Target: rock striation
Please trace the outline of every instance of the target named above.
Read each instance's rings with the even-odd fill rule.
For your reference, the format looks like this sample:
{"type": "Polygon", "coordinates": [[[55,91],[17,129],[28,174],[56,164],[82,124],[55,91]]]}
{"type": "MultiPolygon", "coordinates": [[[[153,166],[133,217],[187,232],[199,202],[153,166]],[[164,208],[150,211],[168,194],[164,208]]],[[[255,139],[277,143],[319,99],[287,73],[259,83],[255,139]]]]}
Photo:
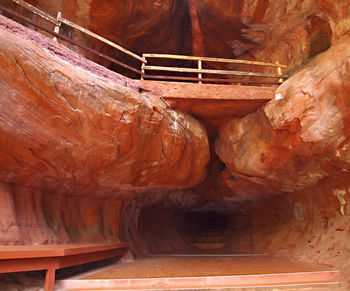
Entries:
{"type": "MultiPolygon", "coordinates": [[[[350,30],[348,1],[254,0],[227,0],[224,7],[220,1],[205,0],[171,1],[158,0],[136,1],[78,1],[74,0],[56,1],[33,0],[29,2],[54,15],[61,10],[65,17],[137,52],[157,52],[239,58],[282,63],[299,68],[297,72],[276,90],[281,99],[271,101],[255,112],[235,118],[226,116],[218,123],[206,123],[209,134],[199,121],[179,110],[192,112],[184,107],[175,111],[164,108],[138,82],[107,70],[55,42],[0,16],[0,244],[44,244],[74,242],[91,242],[122,239],[130,244],[134,254],[190,252],[194,250],[190,231],[199,225],[194,221],[208,213],[216,213],[227,220],[222,243],[227,250],[237,253],[270,253],[335,266],[343,271],[345,290],[349,290],[349,248],[345,242],[349,239],[350,161],[350,40],[344,37],[350,30]],[[202,215],[188,215],[200,211],[202,215]],[[223,124],[217,133],[218,124],[223,124]]],[[[107,47],[61,26],[61,32],[104,53],[114,55],[107,47]]],[[[197,104],[193,108],[214,117],[220,116],[214,102],[205,109],[197,104]]],[[[16,7],[11,1],[3,1],[9,5],[16,7]]]]}
{"type": "Polygon", "coordinates": [[[206,131],[202,124],[190,116],[163,108],[143,94],[139,93],[139,87],[134,81],[112,72],[86,59],[41,35],[0,16],[0,187],[0,244],[39,244],[73,242],[92,242],[119,239],[119,224],[123,209],[131,198],[135,189],[165,188],[169,189],[186,188],[198,184],[205,176],[207,163],[209,159],[209,149],[206,131]]]}
{"type": "Polygon", "coordinates": [[[0,35],[0,85],[2,97],[0,103],[0,159],[1,163],[0,178],[2,182],[64,193],[109,193],[119,188],[127,189],[140,188],[181,188],[193,186],[201,181],[205,175],[205,167],[209,157],[208,143],[205,128],[191,116],[172,111],[167,111],[137,91],[137,87],[118,77],[111,78],[95,75],[93,70],[108,71],[78,56],[58,44],[50,44],[46,38],[28,30],[25,38],[19,34],[20,26],[13,23],[3,23],[0,35]],[[8,25],[13,25],[12,29],[18,33],[9,32],[8,25]],[[66,60],[62,59],[61,55],[66,55],[66,60]],[[78,65],[83,61],[84,67],[78,65]],[[71,59],[67,61],[67,54],[71,59]]]}
{"type": "Polygon", "coordinates": [[[215,144],[216,152],[226,167],[221,176],[234,195],[242,197],[264,196],[283,192],[292,192],[312,186],[324,178],[350,170],[350,125],[349,88],[350,73],[349,69],[350,41],[347,39],[318,56],[303,69],[280,86],[277,90],[277,94],[281,94],[284,99],[271,101],[256,112],[239,119],[232,120],[221,127],[215,144]]]}

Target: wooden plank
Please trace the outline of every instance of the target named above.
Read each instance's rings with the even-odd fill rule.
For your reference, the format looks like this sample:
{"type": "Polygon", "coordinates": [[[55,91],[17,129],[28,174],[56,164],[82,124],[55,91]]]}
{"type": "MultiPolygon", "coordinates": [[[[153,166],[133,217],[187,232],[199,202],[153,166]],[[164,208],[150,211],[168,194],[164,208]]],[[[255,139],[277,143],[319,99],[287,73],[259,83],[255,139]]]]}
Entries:
{"type": "Polygon", "coordinates": [[[12,1],[21,6],[25,8],[35,14],[56,25],[58,25],[59,24],[56,18],[55,18],[39,9],[29,4],[22,0],[12,0],[12,1]]]}
{"type": "Polygon", "coordinates": [[[125,244],[119,244],[109,243],[109,244],[77,245],[66,246],[55,245],[57,246],[44,247],[38,248],[38,246],[14,246],[6,249],[12,249],[8,252],[11,253],[16,248],[30,253],[30,247],[34,248],[34,253],[41,251],[40,257],[30,257],[28,258],[18,257],[18,255],[23,255],[23,253],[17,254],[17,258],[9,259],[5,259],[0,254],[0,273],[18,272],[29,271],[46,270],[45,283],[45,291],[53,291],[55,282],[55,273],[56,269],[102,260],[123,255],[127,249],[125,244]],[[48,254],[47,251],[51,251],[51,254],[59,254],[59,256],[49,257],[43,257],[48,254]],[[65,251],[71,250],[70,254],[65,251]]]}
{"type": "Polygon", "coordinates": [[[0,260],[9,259],[35,258],[52,257],[59,257],[63,256],[81,254],[100,251],[104,251],[114,249],[126,249],[128,244],[122,243],[105,243],[103,244],[73,244],[51,245],[42,245],[4,246],[0,247],[0,260]]]}
{"type": "Polygon", "coordinates": [[[128,244],[124,243],[111,243],[107,244],[99,244],[83,245],[73,246],[75,247],[64,248],[64,256],[82,254],[105,251],[112,250],[119,250],[126,251],[128,244]]]}
{"type": "Polygon", "coordinates": [[[261,66],[275,67],[288,68],[288,66],[284,65],[279,65],[272,63],[258,62],[254,61],[242,60],[232,59],[220,58],[206,57],[186,56],[182,55],[160,54],[154,54],[146,53],[142,55],[145,58],[161,58],[172,59],[189,60],[193,60],[197,61],[200,60],[210,62],[234,63],[237,64],[247,64],[261,66]]]}
{"type": "Polygon", "coordinates": [[[149,66],[147,65],[143,67],[145,70],[160,71],[174,72],[189,73],[198,73],[226,75],[245,76],[263,77],[270,78],[286,78],[289,76],[287,75],[271,74],[263,73],[249,72],[235,71],[221,70],[203,69],[187,68],[173,67],[153,66],[149,66]]]}
{"type": "Polygon", "coordinates": [[[54,291],[55,279],[55,273],[56,269],[51,267],[47,269],[45,276],[45,291],[54,291]]]}
{"type": "Polygon", "coordinates": [[[115,257],[119,257],[123,255],[126,251],[126,247],[122,249],[113,249],[107,250],[81,254],[64,256],[58,258],[58,268],[64,268],[76,265],[79,265],[87,263],[106,259],[115,257]]]}
{"type": "Polygon", "coordinates": [[[279,85],[282,84],[278,81],[262,81],[244,80],[230,79],[210,78],[204,78],[200,79],[197,77],[191,77],[171,76],[151,75],[143,75],[144,80],[145,79],[164,80],[171,80],[186,81],[190,82],[191,81],[200,81],[214,83],[227,83],[242,84],[246,84],[267,85],[279,85]]]}
{"type": "Polygon", "coordinates": [[[52,257],[50,258],[30,258],[16,259],[0,260],[0,273],[20,272],[29,271],[35,271],[48,269],[50,266],[55,268],[58,267],[58,258],[52,257]]]}
{"type": "Polygon", "coordinates": [[[142,57],[126,49],[119,45],[118,45],[107,39],[94,33],[93,32],[78,25],[62,17],[58,17],[57,20],[62,23],[66,25],[76,29],[86,34],[103,42],[117,49],[134,58],[144,63],[148,62],[142,57]]]}

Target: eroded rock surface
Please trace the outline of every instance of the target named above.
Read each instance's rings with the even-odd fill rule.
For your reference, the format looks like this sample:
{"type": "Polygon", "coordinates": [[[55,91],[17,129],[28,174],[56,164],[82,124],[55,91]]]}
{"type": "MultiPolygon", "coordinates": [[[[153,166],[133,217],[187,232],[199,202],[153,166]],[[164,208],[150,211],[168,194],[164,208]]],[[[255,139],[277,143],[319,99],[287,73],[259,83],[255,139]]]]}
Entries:
{"type": "Polygon", "coordinates": [[[71,53],[58,44],[51,44],[43,37],[27,30],[26,39],[7,30],[13,24],[13,32],[21,27],[8,21],[0,34],[0,85],[2,97],[0,103],[0,159],[1,163],[0,180],[3,182],[32,187],[46,191],[100,195],[121,188],[154,188],[158,187],[175,188],[189,187],[200,182],[205,177],[205,168],[209,154],[206,132],[203,126],[192,117],[172,111],[166,111],[135,90],[124,86],[123,78],[117,81],[93,74],[88,68],[98,66],[84,60],[85,68],[79,67],[80,57],[71,53]],[[76,63],[63,60],[59,55],[71,54],[76,63]]]}
{"type": "Polygon", "coordinates": [[[341,287],[339,291],[348,291],[350,286],[349,245],[350,213],[349,202],[350,198],[349,183],[349,173],[345,173],[324,179],[320,183],[307,189],[286,194],[261,201],[241,202],[236,211],[239,220],[228,239],[228,247],[235,253],[268,253],[280,256],[287,256],[300,261],[334,267],[341,271],[341,287]],[[337,193],[341,193],[344,200],[343,211],[341,209],[341,199],[337,199],[337,193]]]}
{"type": "Polygon", "coordinates": [[[240,119],[234,119],[221,127],[216,143],[216,152],[227,167],[220,176],[235,195],[242,197],[259,197],[284,192],[292,192],[312,186],[325,177],[349,171],[350,167],[349,152],[350,125],[349,88],[350,72],[349,68],[350,40],[345,40],[317,57],[306,67],[283,84],[276,90],[283,96],[283,100],[275,100],[270,102],[261,109],[240,119]]]}
{"type": "Polygon", "coordinates": [[[102,197],[94,196],[77,197],[47,192],[37,189],[0,183],[0,209],[2,214],[0,218],[0,245],[37,244],[48,244],[78,242],[101,242],[107,240],[118,240],[119,224],[122,208],[131,196],[124,193],[102,197]]]}
{"type": "MultiPolygon", "coordinates": [[[[241,58],[282,63],[297,66],[333,46],[329,51],[318,56],[278,89],[284,99],[273,101],[257,112],[229,122],[221,128],[216,143],[217,160],[213,148],[210,170],[204,182],[191,189],[170,189],[191,187],[203,180],[209,156],[207,135],[201,124],[187,115],[167,110],[138,92],[138,84],[120,75],[115,74],[20,26],[0,18],[0,123],[0,182],[0,232],[0,244],[23,244],[85,242],[126,239],[138,254],[184,251],[193,251],[181,230],[189,224],[177,225],[180,212],[208,207],[229,216],[229,228],[225,236],[224,246],[231,252],[272,253],[334,266],[342,270],[346,281],[349,274],[349,217],[350,123],[349,74],[350,40],[340,39],[349,32],[348,2],[287,0],[279,1],[225,1],[225,8],[220,1],[205,0],[177,1],[46,1],[36,0],[31,3],[54,15],[61,10],[65,17],[137,52],[159,52],[241,58]]],[[[63,27],[60,32],[105,53],[112,53],[107,48],[63,27]]]]}

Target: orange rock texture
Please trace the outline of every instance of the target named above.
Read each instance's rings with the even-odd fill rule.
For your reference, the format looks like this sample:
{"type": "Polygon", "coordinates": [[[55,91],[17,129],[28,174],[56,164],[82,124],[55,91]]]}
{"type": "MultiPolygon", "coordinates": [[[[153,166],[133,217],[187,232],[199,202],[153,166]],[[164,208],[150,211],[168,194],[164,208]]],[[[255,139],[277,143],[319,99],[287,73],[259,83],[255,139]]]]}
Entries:
{"type": "Polygon", "coordinates": [[[349,216],[350,212],[349,203],[350,198],[349,185],[349,174],[344,173],[334,177],[326,178],[316,185],[307,189],[258,202],[242,202],[237,210],[236,214],[240,219],[241,223],[235,227],[227,241],[227,247],[238,253],[270,253],[281,256],[288,256],[298,260],[323,265],[333,266],[341,270],[341,291],[349,290],[350,283],[349,252],[349,235],[350,223],[349,216]]]}
{"type": "MultiPolygon", "coordinates": [[[[223,245],[227,251],[242,253],[270,253],[335,266],[343,272],[342,284],[345,290],[349,290],[349,216],[350,184],[350,40],[349,1],[284,0],[278,1],[256,0],[202,0],[88,1],[66,0],[53,1],[33,0],[29,2],[53,15],[62,10],[65,17],[140,54],[145,52],[201,55],[275,62],[289,65],[291,77],[276,90],[281,99],[270,101],[254,112],[238,118],[226,116],[219,123],[207,124],[209,133],[202,123],[188,114],[168,109],[160,102],[155,102],[138,82],[108,70],[86,59],[81,54],[116,70],[113,65],[75,49],[79,54],[0,15],[0,244],[20,244],[104,241],[121,239],[128,242],[134,254],[169,253],[197,251],[188,230],[198,225],[186,217],[202,217],[187,213],[216,213],[227,219],[223,245]]],[[[99,43],[65,27],[61,27],[61,33],[98,50],[133,65],[139,65],[99,43]]],[[[206,111],[209,116],[218,116],[214,103],[209,108],[194,106],[196,112],[206,111]]],[[[6,0],[5,5],[25,14],[23,9],[6,0]]],[[[35,15],[31,18],[42,23],[35,15]]]]}
{"type": "Polygon", "coordinates": [[[205,176],[209,153],[206,130],[198,121],[188,115],[166,110],[138,92],[138,86],[132,81],[84,59],[66,48],[1,16],[0,23],[0,87],[1,91],[0,110],[0,178],[1,182],[0,201],[1,208],[0,229],[0,244],[58,243],[76,241],[82,242],[118,239],[119,222],[124,201],[130,199],[133,189],[164,188],[169,189],[190,187],[200,182],[205,176]]]}
{"type": "Polygon", "coordinates": [[[29,34],[26,39],[3,28],[0,35],[1,54],[0,59],[1,92],[3,97],[0,104],[1,120],[0,158],[2,165],[0,172],[0,178],[3,182],[64,193],[101,194],[119,189],[148,188],[183,188],[192,186],[200,182],[205,176],[205,167],[209,156],[206,132],[203,126],[192,117],[173,111],[167,111],[151,102],[146,96],[140,94],[132,83],[127,87],[127,81],[112,73],[112,77],[93,74],[94,70],[108,71],[85,60],[57,44],[48,44],[45,38],[35,33],[29,34]],[[79,66],[79,62],[85,62],[83,66],[79,66]],[[64,60],[59,55],[65,55],[64,60]]]}
{"type": "Polygon", "coordinates": [[[124,198],[120,193],[118,197],[112,196],[97,197],[93,196],[77,197],[46,192],[39,189],[1,183],[0,186],[1,216],[0,221],[0,245],[6,245],[29,244],[49,244],[75,242],[100,242],[108,240],[118,240],[119,230],[119,222],[123,207],[126,203],[125,197],[130,197],[124,194],[124,198]]]}
{"type": "Polygon", "coordinates": [[[350,127],[349,87],[350,73],[349,68],[350,40],[344,41],[318,56],[303,69],[288,80],[277,89],[277,93],[282,95],[284,99],[271,101],[255,113],[250,114],[240,119],[234,119],[221,127],[216,142],[216,151],[221,160],[225,163],[226,167],[221,176],[225,181],[226,185],[232,189],[232,194],[242,197],[275,194],[283,192],[292,192],[312,186],[326,177],[350,171],[349,149],[350,127]]]}

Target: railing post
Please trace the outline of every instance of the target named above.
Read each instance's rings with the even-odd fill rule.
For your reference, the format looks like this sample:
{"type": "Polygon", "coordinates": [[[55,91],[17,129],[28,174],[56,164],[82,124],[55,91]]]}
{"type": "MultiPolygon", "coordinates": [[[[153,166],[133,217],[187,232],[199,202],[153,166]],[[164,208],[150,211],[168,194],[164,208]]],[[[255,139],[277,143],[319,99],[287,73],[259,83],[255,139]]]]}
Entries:
{"type": "MultiPolygon", "coordinates": [[[[198,61],[198,69],[201,70],[202,70],[202,61],[200,58],[198,61]]],[[[198,73],[198,78],[201,79],[202,79],[202,73],[198,73]]],[[[202,84],[202,82],[203,81],[199,80],[199,84],[202,84]]]]}
{"type": "Polygon", "coordinates": [[[143,59],[145,60],[142,61],[141,68],[141,80],[144,80],[145,70],[145,65],[146,59],[143,54],[143,59]]]}
{"type": "MultiPolygon", "coordinates": [[[[59,11],[57,14],[57,19],[56,17],[57,23],[57,24],[54,29],[54,32],[58,34],[60,29],[60,25],[61,25],[60,19],[62,16],[62,12],[59,11]]],[[[56,41],[57,41],[57,37],[54,37],[53,40],[56,41]]]]}
{"type": "MultiPolygon", "coordinates": [[[[277,67],[278,65],[277,71],[278,75],[282,75],[282,70],[280,66],[280,64],[277,60],[276,62],[277,67]]],[[[283,78],[280,78],[278,81],[279,83],[283,83],[283,78]]]]}

